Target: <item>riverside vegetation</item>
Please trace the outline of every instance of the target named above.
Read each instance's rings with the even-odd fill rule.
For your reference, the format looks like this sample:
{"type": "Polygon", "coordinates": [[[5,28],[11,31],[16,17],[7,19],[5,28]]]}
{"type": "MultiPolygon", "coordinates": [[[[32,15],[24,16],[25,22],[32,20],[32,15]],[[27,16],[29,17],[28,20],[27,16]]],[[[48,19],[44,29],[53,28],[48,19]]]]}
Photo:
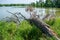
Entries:
{"type": "MultiPolygon", "coordinates": [[[[42,33],[43,32],[39,30],[41,29],[36,28],[36,26],[34,24],[30,25],[31,24],[27,21],[25,20],[20,22],[22,23],[17,27],[16,23],[12,22],[10,22],[0,21],[0,40],[57,40],[55,38],[51,37],[51,38],[46,36],[46,35],[42,33]]],[[[60,18],[56,18],[56,19],[53,23],[53,20],[49,21],[46,20],[45,22],[51,26],[51,27],[58,35],[60,38],[60,18]]]]}

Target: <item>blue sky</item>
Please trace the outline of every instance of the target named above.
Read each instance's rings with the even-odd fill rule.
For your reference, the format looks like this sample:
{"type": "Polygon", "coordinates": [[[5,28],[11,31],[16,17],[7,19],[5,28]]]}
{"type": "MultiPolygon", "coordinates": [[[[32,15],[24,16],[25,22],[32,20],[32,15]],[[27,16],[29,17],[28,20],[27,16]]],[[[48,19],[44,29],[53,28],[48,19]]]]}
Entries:
{"type": "Polygon", "coordinates": [[[30,4],[29,3],[38,1],[40,0],[0,0],[0,4],[6,4],[17,3],[23,3],[28,4],[26,3],[30,4]]]}

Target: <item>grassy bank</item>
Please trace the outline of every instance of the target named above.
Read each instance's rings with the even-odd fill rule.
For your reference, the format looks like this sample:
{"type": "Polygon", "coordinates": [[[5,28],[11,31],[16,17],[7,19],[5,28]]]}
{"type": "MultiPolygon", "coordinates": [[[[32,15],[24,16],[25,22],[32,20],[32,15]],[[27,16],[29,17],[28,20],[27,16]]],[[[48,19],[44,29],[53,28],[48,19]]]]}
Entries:
{"type": "Polygon", "coordinates": [[[56,18],[56,20],[52,20],[48,21],[45,22],[51,26],[50,28],[54,30],[58,35],[60,38],[60,18],[56,18]]]}
{"type": "MultiPolygon", "coordinates": [[[[35,24],[30,25],[30,23],[26,21],[22,21],[20,25],[18,26],[13,22],[6,22],[0,21],[0,40],[55,40],[55,38],[47,37],[46,35],[42,33],[43,32],[39,30],[41,29],[35,28],[37,27],[33,25],[35,24]]],[[[54,24],[53,22],[51,19],[51,21],[47,21],[45,22],[51,26],[51,27],[59,36],[60,38],[60,18],[56,18],[56,21],[55,19],[54,24]],[[53,25],[52,26],[52,22],[53,24],[53,25]]]]}

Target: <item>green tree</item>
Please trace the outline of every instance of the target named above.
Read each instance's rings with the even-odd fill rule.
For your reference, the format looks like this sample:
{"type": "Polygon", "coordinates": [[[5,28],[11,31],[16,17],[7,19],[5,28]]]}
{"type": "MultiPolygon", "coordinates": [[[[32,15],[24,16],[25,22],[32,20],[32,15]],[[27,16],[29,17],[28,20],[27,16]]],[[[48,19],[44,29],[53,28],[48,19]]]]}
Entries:
{"type": "Polygon", "coordinates": [[[45,6],[48,7],[52,7],[53,4],[51,0],[46,0],[45,6]]]}
{"type": "Polygon", "coordinates": [[[30,4],[35,7],[35,3],[33,2],[30,4]]]}
{"type": "Polygon", "coordinates": [[[56,7],[59,7],[60,9],[60,0],[56,0],[56,4],[55,2],[56,7]]]}

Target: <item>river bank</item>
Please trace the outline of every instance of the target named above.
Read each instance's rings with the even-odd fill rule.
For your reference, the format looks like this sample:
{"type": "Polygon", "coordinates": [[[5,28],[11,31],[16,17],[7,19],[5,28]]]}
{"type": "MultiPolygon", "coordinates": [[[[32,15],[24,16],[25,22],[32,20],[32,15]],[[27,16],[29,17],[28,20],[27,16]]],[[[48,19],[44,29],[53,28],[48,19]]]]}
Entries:
{"type": "MultiPolygon", "coordinates": [[[[41,29],[36,28],[33,23],[32,27],[29,23],[30,22],[24,21],[22,21],[20,25],[18,26],[20,27],[16,27],[16,24],[13,22],[6,22],[0,21],[0,35],[1,33],[0,38],[2,40],[11,40],[11,39],[15,40],[19,39],[17,40],[26,40],[24,39],[28,40],[31,39],[29,40],[34,40],[32,39],[37,40],[35,39],[42,40],[57,40],[55,38],[51,38],[46,36],[46,35],[42,33],[43,32],[39,30],[41,29]],[[36,36],[36,34],[37,34],[37,35],[36,36]]],[[[54,31],[58,34],[59,38],[60,36],[60,31],[59,33],[60,29],[60,18],[56,18],[56,19],[53,25],[50,25],[52,22],[53,21],[49,21],[49,23],[47,20],[48,23],[54,31]]]]}

